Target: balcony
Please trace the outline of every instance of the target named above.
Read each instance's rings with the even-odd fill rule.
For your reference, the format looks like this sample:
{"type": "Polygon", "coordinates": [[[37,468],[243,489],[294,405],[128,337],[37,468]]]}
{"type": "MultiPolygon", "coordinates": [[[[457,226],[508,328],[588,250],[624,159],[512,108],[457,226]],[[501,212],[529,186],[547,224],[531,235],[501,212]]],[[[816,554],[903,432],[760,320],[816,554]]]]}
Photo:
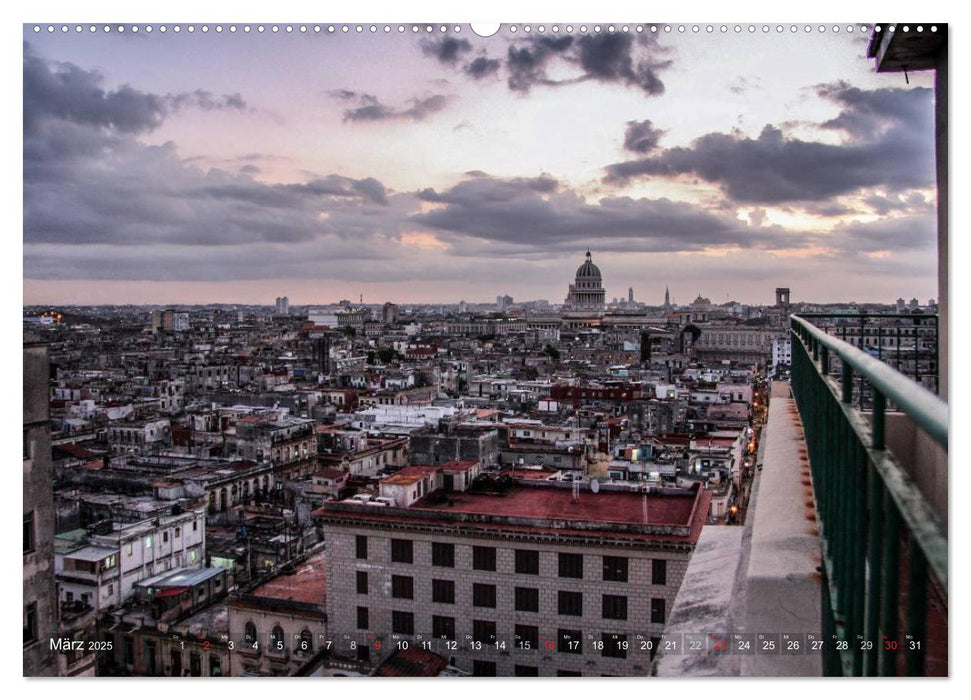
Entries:
{"type": "Polygon", "coordinates": [[[798,316],[791,317],[793,383],[773,382],[768,420],[762,436],[744,527],[710,526],[703,529],[664,633],[685,641],[693,635],[710,638],[708,651],[700,654],[659,654],[652,671],[660,676],[947,676],[948,647],[947,467],[948,408],[940,398],[881,361],[798,316]],[[725,652],[718,639],[753,644],[764,636],[778,645],[795,639],[801,646],[792,653],[725,652]]]}
{"type": "Polygon", "coordinates": [[[823,659],[826,675],[935,675],[947,673],[948,550],[945,509],[932,507],[941,483],[947,484],[948,408],[939,397],[868,354],[828,334],[804,318],[791,317],[793,354],[792,389],[805,430],[823,558],[823,637],[846,641],[846,650],[831,644],[823,659]],[[932,449],[922,450],[924,459],[907,462],[904,448],[888,449],[888,426],[905,420],[914,426],[915,441],[930,442],[944,459],[926,459],[932,449]],[[860,409],[860,398],[869,394],[870,411],[860,409]],[[834,361],[839,361],[838,379],[832,376],[834,361]],[[927,471],[940,472],[928,478],[927,471]]]}

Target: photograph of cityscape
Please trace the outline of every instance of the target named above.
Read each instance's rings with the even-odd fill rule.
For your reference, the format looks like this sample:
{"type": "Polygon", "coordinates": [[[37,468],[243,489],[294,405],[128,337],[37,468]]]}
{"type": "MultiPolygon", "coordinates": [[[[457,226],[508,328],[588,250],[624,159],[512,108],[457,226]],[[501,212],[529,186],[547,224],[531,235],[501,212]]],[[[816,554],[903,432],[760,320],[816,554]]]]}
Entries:
{"type": "Polygon", "coordinates": [[[89,23],[23,24],[23,676],[28,677],[715,677],[948,676],[948,25],[944,23],[552,23],[482,25],[427,23],[89,23]]]}

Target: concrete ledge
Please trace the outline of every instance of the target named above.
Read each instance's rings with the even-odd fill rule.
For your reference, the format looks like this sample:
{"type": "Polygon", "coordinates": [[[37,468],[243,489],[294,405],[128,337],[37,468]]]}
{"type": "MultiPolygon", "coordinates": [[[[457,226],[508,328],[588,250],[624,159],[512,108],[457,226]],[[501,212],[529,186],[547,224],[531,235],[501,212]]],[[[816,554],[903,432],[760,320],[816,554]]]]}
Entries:
{"type": "MultiPolygon", "coordinates": [[[[715,526],[704,527],[691,558],[680,589],[674,602],[670,619],[665,628],[665,634],[729,634],[732,630],[733,609],[737,601],[737,574],[743,561],[744,549],[743,540],[744,528],[735,526],[715,526]]],[[[660,652],[655,664],[655,675],[666,677],[695,676],[738,676],[740,672],[740,657],[721,654],[664,654],[660,652]]]]}
{"type": "MultiPolygon", "coordinates": [[[[808,458],[799,415],[787,383],[773,382],[757,502],[753,515],[750,552],[744,587],[745,600],[742,621],[745,633],[787,634],[822,633],[821,591],[821,552],[813,500],[808,458]]],[[[742,676],[820,676],[822,672],[822,655],[805,653],[801,655],[742,656],[741,671],[742,676]]]]}

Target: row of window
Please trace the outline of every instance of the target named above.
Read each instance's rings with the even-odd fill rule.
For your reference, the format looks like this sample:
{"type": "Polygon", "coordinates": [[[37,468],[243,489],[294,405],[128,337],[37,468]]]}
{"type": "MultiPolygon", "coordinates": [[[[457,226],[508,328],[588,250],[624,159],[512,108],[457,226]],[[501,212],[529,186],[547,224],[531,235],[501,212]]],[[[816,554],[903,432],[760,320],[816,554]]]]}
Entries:
{"type": "MultiPolygon", "coordinates": [[[[539,627],[534,625],[515,624],[512,645],[512,649],[524,651],[539,650],[573,654],[583,654],[585,641],[605,657],[626,659],[629,648],[628,636],[622,633],[601,633],[599,640],[585,640],[582,630],[558,628],[554,640],[541,639],[539,627]]],[[[472,624],[472,641],[474,645],[496,646],[501,649],[506,649],[504,641],[499,639],[496,621],[473,619],[472,624]]],[[[449,616],[431,615],[431,635],[438,639],[456,641],[456,626],[454,617],[449,616]]],[[[415,635],[415,613],[408,611],[392,611],[392,634],[415,635]]],[[[664,599],[655,599],[652,603],[652,622],[664,623],[664,599]]],[[[363,630],[368,629],[370,621],[369,608],[357,607],[357,627],[363,630]]]]}
{"type": "MultiPolygon", "coordinates": [[[[629,561],[627,557],[613,556],[602,556],[602,581],[627,582],[629,574],[629,561]]],[[[558,577],[584,579],[584,554],[558,553],[558,577]]],[[[540,575],[540,552],[535,550],[515,550],[515,574],[540,575]]],[[[485,546],[472,546],[472,566],[473,570],[497,571],[497,548],[485,546]]],[[[455,544],[432,542],[431,547],[432,566],[450,568],[455,568],[455,544]]],[[[409,564],[414,563],[414,541],[391,538],[390,543],[391,562],[409,564]]],[[[652,585],[666,585],[666,559],[654,559],[652,567],[652,585]]],[[[368,559],[369,543],[367,536],[357,535],[356,540],[356,559],[368,559]]]]}
{"type": "MultiPolygon", "coordinates": [[[[627,596],[601,594],[601,612],[604,619],[627,620],[627,596]]],[[[576,591],[558,591],[557,611],[560,615],[583,616],[583,593],[576,591]]],[[[526,612],[539,612],[540,592],[538,588],[518,587],[514,587],[514,610],[526,612]]],[[[497,608],[497,588],[495,584],[473,583],[472,594],[473,607],[497,608]]],[[[431,579],[432,603],[455,604],[455,581],[440,579],[431,579]]],[[[414,599],[414,578],[410,576],[392,575],[391,584],[391,594],[394,599],[414,599]]],[[[359,571],[356,574],[356,589],[358,594],[365,595],[369,593],[369,572],[359,571]]]]}

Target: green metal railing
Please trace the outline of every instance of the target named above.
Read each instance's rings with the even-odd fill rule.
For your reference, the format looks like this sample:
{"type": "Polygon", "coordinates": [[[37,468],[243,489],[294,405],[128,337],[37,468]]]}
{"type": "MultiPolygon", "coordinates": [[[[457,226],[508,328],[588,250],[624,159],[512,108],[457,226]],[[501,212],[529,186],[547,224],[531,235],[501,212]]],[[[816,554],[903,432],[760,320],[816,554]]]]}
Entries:
{"type": "Polygon", "coordinates": [[[885,448],[887,401],[905,414],[946,453],[948,446],[948,408],[936,395],[861,350],[829,334],[795,314],[791,318],[792,350],[792,389],[804,428],[810,462],[823,557],[823,601],[824,674],[831,675],[921,675],[925,674],[929,609],[939,618],[941,613],[928,603],[932,592],[936,602],[943,602],[945,627],[948,583],[947,535],[940,519],[895,457],[885,448]],[[872,399],[872,412],[864,412],[853,403],[854,379],[866,382],[872,399]],[[834,359],[839,359],[840,379],[829,376],[834,359]]]}

